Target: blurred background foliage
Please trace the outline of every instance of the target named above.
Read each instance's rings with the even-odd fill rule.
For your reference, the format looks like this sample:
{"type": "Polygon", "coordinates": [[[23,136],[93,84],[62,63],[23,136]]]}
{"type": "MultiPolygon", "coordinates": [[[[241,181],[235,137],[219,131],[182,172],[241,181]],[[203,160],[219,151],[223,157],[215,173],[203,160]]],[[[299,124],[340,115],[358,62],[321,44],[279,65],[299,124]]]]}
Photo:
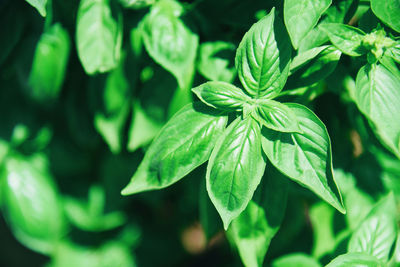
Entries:
{"type": "MultiPolygon", "coordinates": [[[[142,159],[148,145],[167,120],[182,106],[194,99],[189,89],[208,80],[219,80],[237,83],[234,61],[235,48],[249,27],[274,6],[282,17],[282,1],[199,0],[195,1],[149,0],[38,0],[22,1],[0,0],[0,166],[0,266],[241,266],[240,258],[224,232],[219,218],[209,205],[204,183],[205,167],[200,167],[179,183],[165,190],[144,193],[124,198],[119,193],[128,182],[142,159]]],[[[289,197],[283,224],[270,246],[265,263],[277,267],[292,266],[293,262],[308,262],[308,266],[326,264],[336,256],[345,253],[350,235],[381,197],[392,191],[398,203],[400,199],[400,161],[385,149],[376,138],[366,120],[349,98],[348,91],[361,64],[359,60],[345,56],[339,57],[327,50],[299,69],[292,70],[283,99],[305,104],[314,110],[327,126],[332,141],[335,172],[347,210],[345,217],[303,188],[293,183],[289,183],[289,197]]],[[[367,1],[336,0],[321,20],[358,23],[365,28],[374,18],[367,1]]],[[[398,247],[391,253],[400,253],[398,247]]]]}

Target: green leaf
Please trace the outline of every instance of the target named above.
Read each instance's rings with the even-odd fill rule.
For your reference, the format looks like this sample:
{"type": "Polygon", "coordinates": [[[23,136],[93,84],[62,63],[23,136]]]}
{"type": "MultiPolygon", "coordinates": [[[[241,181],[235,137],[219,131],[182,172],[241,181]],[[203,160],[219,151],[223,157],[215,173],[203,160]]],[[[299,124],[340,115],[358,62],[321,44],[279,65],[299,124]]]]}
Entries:
{"type": "Polygon", "coordinates": [[[111,212],[104,215],[105,194],[101,187],[96,186],[92,186],[89,191],[88,198],[88,203],[80,201],[71,197],[67,197],[64,202],[64,207],[66,214],[71,222],[77,227],[85,231],[105,231],[113,229],[120,226],[125,223],[126,219],[124,213],[117,211],[111,212]]]}
{"type": "Polygon", "coordinates": [[[394,30],[398,32],[400,32],[400,2],[397,0],[371,0],[371,7],[374,14],[386,24],[394,30]]]}
{"type": "Polygon", "coordinates": [[[217,142],[209,160],[206,177],[207,185],[207,190],[211,200],[222,218],[225,230],[228,229],[230,223],[244,210],[251,199],[264,173],[265,165],[265,160],[262,153],[261,144],[260,125],[250,116],[243,119],[240,117],[231,123],[217,142]]]}
{"type": "Polygon", "coordinates": [[[397,104],[400,103],[400,78],[395,75],[382,65],[368,65],[361,68],[357,74],[356,83],[356,87],[350,91],[351,96],[357,105],[360,111],[369,119],[373,126],[373,129],[384,144],[398,157],[400,157],[400,105],[397,104]]]}
{"type": "Polygon", "coordinates": [[[392,246],[396,238],[397,228],[396,220],[397,214],[397,209],[393,193],[389,195],[376,204],[376,206],[374,207],[352,235],[348,247],[348,252],[361,252],[373,256],[383,261],[387,261],[392,246]]]}
{"type": "MultiPolygon", "coordinates": [[[[358,1],[350,0],[342,0],[338,1],[333,1],[331,6],[326,10],[320,20],[319,25],[322,25],[326,23],[346,23],[353,17],[356,10],[358,6],[358,1]]],[[[325,43],[329,40],[328,36],[318,26],[309,31],[308,33],[302,40],[299,45],[299,51],[305,51],[315,47],[320,46],[325,43]]]]}
{"type": "Polygon", "coordinates": [[[183,8],[178,2],[171,0],[161,0],[152,6],[150,13],[144,18],[141,24],[143,32],[143,39],[146,50],[152,58],[164,68],[173,74],[176,78],[181,89],[190,88],[194,74],[195,64],[195,59],[199,40],[197,35],[192,32],[188,27],[180,18],[183,12],[183,8]]]}
{"type": "Polygon", "coordinates": [[[256,117],[260,123],[266,127],[276,131],[285,132],[301,132],[301,130],[296,116],[294,112],[288,107],[286,105],[276,101],[264,99],[257,102],[255,111],[256,117]]]}
{"type": "Polygon", "coordinates": [[[400,64],[400,42],[397,42],[395,46],[391,47],[387,50],[387,52],[389,55],[390,56],[399,64],[400,64]]]}
{"type": "Polygon", "coordinates": [[[119,0],[119,1],[123,7],[127,8],[136,9],[141,9],[151,5],[155,3],[156,0],[119,0]]]}
{"type": "Polygon", "coordinates": [[[301,253],[294,253],[292,254],[286,255],[281,257],[277,259],[272,262],[272,267],[321,267],[321,265],[315,259],[308,255],[301,253]]]}
{"type": "Polygon", "coordinates": [[[259,185],[247,207],[236,219],[232,221],[231,225],[228,230],[228,236],[232,238],[238,249],[241,259],[245,266],[262,266],[266,252],[272,239],[275,235],[279,228],[285,213],[288,189],[286,178],[276,170],[273,166],[269,164],[266,169],[269,170],[263,178],[263,182],[259,185]]]}
{"type": "Polygon", "coordinates": [[[60,92],[64,79],[70,51],[70,40],[67,31],[58,23],[50,28],[47,32],[43,33],[37,45],[29,78],[29,84],[31,87],[30,95],[36,100],[42,102],[52,101],[57,98],[60,92]]]}
{"type": "Polygon", "coordinates": [[[40,14],[41,16],[45,17],[46,15],[46,10],[47,0],[26,0],[31,6],[35,7],[40,14]]]}
{"type": "Polygon", "coordinates": [[[312,227],[313,233],[313,246],[312,253],[313,257],[319,259],[323,256],[328,253],[332,253],[335,249],[336,243],[333,225],[333,222],[335,210],[329,205],[324,202],[319,202],[314,204],[309,211],[309,215],[312,227]]]}
{"type": "Polygon", "coordinates": [[[257,97],[272,98],[278,94],[282,90],[287,78],[289,70],[291,54],[291,49],[288,36],[281,22],[275,18],[275,9],[272,9],[270,13],[252,26],[248,32],[244,36],[237,50],[235,60],[235,64],[238,71],[239,78],[244,87],[249,94],[257,97]]]}
{"type": "Polygon", "coordinates": [[[199,54],[199,60],[197,66],[199,73],[209,80],[216,81],[222,81],[232,83],[236,75],[236,69],[230,63],[230,55],[234,53],[236,47],[231,43],[219,41],[214,42],[205,42],[200,45],[199,54]]]}
{"type": "Polygon", "coordinates": [[[329,263],[326,267],[340,267],[347,266],[378,267],[384,267],[385,265],[379,261],[376,257],[363,253],[358,253],[354,252],[356,253],[349,253],[341,255],[337,257],[329,263]]]}
{"type": "Polygon", "coordinates": [[[290,103],[292,104],[285,104],[296,114],[300,127],[303,133],[286,133],[278,132],[263,128],[262,133],[262,144],[264,151],[273,165],[290,178],[298,183],[314,192],[324,200],[344,214],[345,211],[340,200],[340,195],[337,189],[333,176],[332,167],[331,145],[328,133],[325,126],[311,110],[302,105],[290,103]]]}
{"type": "Polygon", "coordinates": [[[290,65],[290,72],[292,73],[294,72],[309,62],[316,57],[323,51],[329,47],[329,46],[325,45],[327,46],[323,46],[312,48],[303,52],[299,52],[293,59],[290,65]]]}
{"type": "Polygon", "coordinates": [[[154,189],[159,189],[164,188],[176,182],[185,176],[194,169],[204,163],[209,157],[218,137],[222,134],[227,122],[227,117],[220,115],[212,110],[211,111],[199,103],[195,103],[187,105],[174,115],[162,129],[147,151],[144,158],[129,184],[123,189],[122,194],[126,195],[154,189]]]}
{"type": "Polygon", "coordinates": [[[78,55],[83,66],[87,74],[91,75],[97,73],[102,73],[107,72],[117,67],[120,59],[122,38],[122,16],[120,12],[116,12],[116,17],[114,17],[114,11],[111,7],[110,0],[81,0],[79,6],[77,18],[77,23],[76,36],[78,55]]]}
{"type": "Polygon", "coordinates": [[[284,0],[284,21],[292,42],[294,48],[297,50],[300,42],[307,34],[309,31],[315,27],[322,14],[326,11],[331,4],[333,0],[316,0],[312,1],[308,0],[284,0]]]}
{"type": "Polygon", "coordinates": [[[129,136],[128,145],[128,151],[134,151],[140,147],[149,144],[152,140],[157,134],[159,132],[163,125],[162,123],[158,122],[147,115],[138,101],[133,102],[133,114],[128,136],[129,136]]]}
{"type": "Polygon", "coordinates": [[[328,23],[320,25],[320,29],[322,29],[328,36],[333,45],[334,45],[345,54],[352,56],[361,56],[367,52],[363,45],[363,41],[365,34],[362,30],[351,26],[338,23],[328,23]]]}
{"type": "MultiPolygon", "coordinates": [[[[331,74],[335,69],[341,56],[341,52],[332,46],[328,46],[319,53],[313,58],[307,62],[301,62],[300,59],[296,63],[291,70],[291,74],[287,82],[287,88],[297,88],[311,85],[325,78],[331,74]]],[[[312,50],[309,54],[313,54],[312,50]]],[[[307,51],[303,53],[307,53],[307,51]]]]}
{"type": "Polygon", "coordinates": [[[16,238],[24,245],[37,252],[48,254],[52,252],[57,242],[64,232],[64,221],[61,204],[58,195],[57,189],[47,168],[47,164],[40,155],[31,158],[27,158],[14,154],[13,156],[7,157],[4,163],[4,175],[2,174],[1,194],[3,213],[6,220],[13,232],[16,238]]]}
{"type": "Polygon", "coordinates": [[[349,173],[345,173],[341,170],[335,170],[335,178],[338,184],[341,189],[341,191],[346,209],[346,220],[347,224],[351,230],[358,228],[363,219],[364,219],[371,209],[373,205],[373,199],[366,193],[360,190],[356,185],[356,181],[354,176],[349,173]]]}
{"type": "Polygon", "coordinates": [[[248,96],[240,89],[231,84],[225,82],[211,81],[212,82],[207,82],[197,87],[192,89],[192,93],[193,91],[201,101],[208,105],[217,109],[225,110],[230,111],[238,111],[242,110],[245,104],[251,101],[251,98],[248,96]]]}
{"type": "MultiPolygon", "coordinates": [[[[96,129],[104,139],[113,153],[118,153],[120,152],[123,140],[123,131],[129,112],[131,103],[129,89],[129,85],[124,73],[123,66],[121,63],[117,68],[112,71],[107,77],[104,84],[104,88],[101,96],[102,100],[100,109],[96,111],[94,119],[94,125],[96,129]]],[[[95,87],[93,90],[99,91],[100,88],[95,87]]]]}

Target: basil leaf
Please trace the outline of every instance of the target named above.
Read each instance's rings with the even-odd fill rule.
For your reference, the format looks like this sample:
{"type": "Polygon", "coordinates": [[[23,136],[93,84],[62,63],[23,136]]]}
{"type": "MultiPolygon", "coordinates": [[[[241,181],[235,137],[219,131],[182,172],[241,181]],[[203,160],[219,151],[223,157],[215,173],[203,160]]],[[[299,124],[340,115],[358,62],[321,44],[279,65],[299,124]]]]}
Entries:
{"type": "Polygon", "coordinates": [[[197,66],[199,73],[209,80],[218,81],[222,81],[231,83],[234,79],[236,74],[236,69],[230,63],[230,54],[234,52],[236,47],[231,43],[224,42],[220,41],[214,42],[208,42],[200,44],[199,56],[199,60],[197,66]]]}
{"type": "Polygon", "coordinates": [[[123,7],[127,8],[136,9],[141,9],[149,6],[155,3],[155,0],[119,0],[119,1],[123,7]]]}
{"type": "MultiPolygon", "coordinates": [[[[100,109],[96,111],[94,119],[94,125],[96,129],[104,139],[113,153],[118,153],[120,152],[123,140],[123,131],[129,112],[131,103],[129,89],[129,85],[123,70],[123,64],[120,64],[117,68],[112,71],[107,77],[104,83],[101,96],[102,100],[100,109]]],[[[97,87],[92,89],[98,91],[101,89],[97,87]]]]}
{"type": "Polygon", "coordinates": [[[295,113],[298,119],[300,127],[303,133],[285,133],[273,131],[263,127],[262,134],[262,145],[265,153],[274,166],[287,176],[301,185],[309,189],[315,193],[328,203],[344,214],[345,211],[340,200],[340,195],[337,191],[337,187],[333,178],[331,152],[331,145],[328,133],[325,126],[311,110],[302,105],[290,103],[292,104],[285,104],[295,113]]]}
{"type": "Polygon", "coordinates": [[[374,14],[386,24],[394,30],[398,32],[400,32],[400,2],[396,0],[371,0],[371,7],[374,14]]]}
{"type": "Polygon", "coordinates": [[[317,0],[313,1],[307,0],[284,0],[284,21],[290,37],[294,48],[297,50],[299,46],[300,41],[304,38],[311,29],[315,27],[322,14],[326,11],[331,4],[333,0],[317,0]]]}
{"type": "Polygon", "coordinates": [[[323,46],[312,48],[308,50],[301,52],[299,50],[299,52],[293,59],[290,66],[290,72],[292,73],[306,64],[316,57],[323,51],[329,47],[329,46],[325,45],[327,46],[323,46]]]}
{"type": "Polygon", "coordinates": [[[263,175],[265,167],[265,160],[262,153],[261,146],[260,125],[249,116],[244,119],[239,117],[232,123],[229,126],[218,140],[212,153],[207,168],[207,172],[206,176],[207,188],[210,198],[220,215],[222,219],[225,229],[228,229],[229,224],[244,210],[251,199],[263,175]]]}
{"type": "Polygon", "coordinates": [[[387,50],[387,52],[391,58],[392,57],[399,65],[400,63],[400,42],[397,42],[395,46],[391,47],[387,50]]]}
{"type": "Polygon", "coordinates": [[[345,54],[352,56],[361,56],[367,52],[363,45],[363,41],[365,34],[363,31],[357,28],[350,26],[338,23],[327,23],[319,26],[328,36],[333,45],[334,45],[345,54]]]}
{"type": "Polygon", "coordinates": [[[32,67],[29,78],[29,84],[31,87],[30,95],[36,100],[42,102],[51,101],[58,97],[60,91],[64,80],[67,66],[70,49],[70,41],[68,33],[59,23],[54,25],[46,32],[42,35],[37,45],[34,56],[32,67]]]}
{"type": "Polygon", "coordinates": [[[164,188],[176,182],[185,176],[194,169],[204,163],[209,157],[218,137],[222,134],[227,122],[227,117],[219,115],[213,111],[211,112],[199,103],[188,104],[172,117],[162,129],[147,151],[144,158],[135,174],[133,176],[130,183],[123,189],[122,194],[126,195],[154,189],[159,189],[164,188]]]}
{"type": "Polygon", "coordinates": [[[47,0],[26,0],[31,6],[35,7],[40,14],[41,16],[45,17],[47,14],[46,10],[47,0]]]}
{"type": "Polygon", "coordinates": [[[262,100],[257,102],[256,110],[255,114],[261,124],[262,124],[266,127],[276,131],[285,132],[301,132],[301,130],[296,116],[294,112],[288,107],[284,104],[273,100],[262,100]]]}
{"type": "Polygon", "coordinates": [[[295,253],[287,255],[281,257],[277,259],[272,262],[272,267],[290,267],[294,266],[299,267],[321,267],[321,265],[315,259],[308,255],[301,253],[295,253]]]}
{"type": "Polygon", "coordinates": [[[374,207],[352,235],[348,247],[348,252],[361,252],[375,257],[383,261],[387,261],[392,246],[396,238],[397,226],[396,218],[397,210],[395,199],[393,194],[389,194],[389,195],[376,204],[374,207]]]}
{"type": "Polygon", "coordinates": [[[133,114],[128,136],[129,136],[127,148],[128,148],[128,151],[134,151],[140,147],[149,143],[150,143],[160,130],[162,128],[163,124],[155,120],[148,116],[138,101],[133,102],[133,114]]]}
{"type": "Polygon", "coordinates": [[[77,18],[77,23],[76,36],[78,55],[83,66],[87,74],[103,73],[114,69],[119,63],[121,51],[122,35],[122,16],[118,11],[117,18],[114,18],[110,4],[110,0],[82,0],[79,6],[77,18]]]}
{"type": "Polygon", "coordinates": [[[4,217],[11,228],[16,238],[24,245],[35,251],[46,254],[50,254],[55,247],[55,245],[64,233],[64,221],[61,202],[58,196],[57,188],[53,181],[43,157],[39,155],[29,158],[14,154],[14,155],[6,158],[3,169],[1,191],[2,205],[4,217]]]}
{"type": "Polygon", "coordinates": [[[297,88],[311,85],[325,78],[331,74],[335,69],[339,61],[342,53],[333,46],[329,46],[323,50],[314,58],[305,64],[291,70],[292,73],[287,82],[287,88],[297,88]]]}
{"type": "Polygon", "coordinates": [[[152,6],[150,13],[142,21],[141,26],[143,31],[142,35],[145,47],[151,57],[164,68],[173,74],[176,78],[180,88],[185,89],[190,88],[194,74],[195,60],[198,44],[198,36],[191,31],[183,22],[180,18],[183,12],[183,8],[178,2],[171,0],[161,0],[152,6]]]}
{"type": "MultiPolygon", "coordinates": [[[[358,2],[353,0],[342,0],[338,1],[333,1],[331,6],[325,11],[320,21],[319,25],[322,25],[326,23],[346,23],[353,17],[356,10],[358,6],[358,2]]],[[[329,40],[328,36],[317,26],[308,32],[308,33],[301,41],[299,45],[299,51],[305,51],[323,44],[329,40]]]]}
{"type": "Polygon", "coordinates": [[[351,96],[362,113],[369,119],[373,126],[374,131],[385,145],[398,157],[400,157],[400,106],[396,103],[400,103],[400,78],[395,75],[382,65],[368,65],[361,68],[357,75],[355,88],[350,91],[351,96]]]}
{"type": "Polygon", "coordinates": [[[346,253],[348,254],[344,254],[337,257],[329,263],[326,267],[335,267],[352,266],[373,267],[384,267],[385,265],[379,261],[376,257],[363,253],[346,253]]]}
{"type": "Polygon", "coordinates": [[[275,9],[272,9],[270,13],[252,26],[248,32],[244,36],[237,50],[235,60],[235,64],[238,71],[239,78],[244,87],[249,94],[256,97],[272,98],[278,94],[282,89],[286,81],[289,70],[291,54],[291,50],[287,34],[281,22],[275,18],[275,9]]]}
{"type": "Polygon", "coordinates": [[[248,96],[240,89],[231,84],[224,82],[213,81],[211,82],[207,82],[197,87],[192,89],[192,92],[196,94],[199,99],[206,104],[217,109],[225,110],[230,111],[239,111],[243,109],[243,105],[252,99],[248,96]]]}
{"type": "Polygon", "coordinates": [[[270,164],[267,167],[268,172],[263,176],[263,182],[259,185],[247,207],[236,219],[232,221],[227,233],[231,238],[237,247],[241,258],[245,266],[262,266],[266,252],[272,239],[275,235],[280,227],[285,212],[288,190],[286,178],[270,164]]]}
{"type": "MultiPolygon", "coordinates": [[[[313,241],[312,256],[317,259],[319,259],[326,254],[334,252],[337,242],[335,238],[334,229],[334,218],[335,210],[329,205],[324,202],[320,201],[312,206],[309,211],[309,216],[313,231],[313,241]]],[[[346,212],[348,207],[346,205],[346,212]]]]}

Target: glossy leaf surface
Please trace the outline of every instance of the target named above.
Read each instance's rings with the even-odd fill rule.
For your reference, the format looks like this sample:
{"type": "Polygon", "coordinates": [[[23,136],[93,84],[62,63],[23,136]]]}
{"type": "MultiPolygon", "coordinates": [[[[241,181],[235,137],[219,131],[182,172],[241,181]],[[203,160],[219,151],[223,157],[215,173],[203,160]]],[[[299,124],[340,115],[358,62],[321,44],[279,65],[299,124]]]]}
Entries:
{"type": "Polygon", "coordinates": [[[354,27],[342,24],[336,23],[329,23],[319,26],[328,36],[333,45],[334,45],[340,50],[344,53],[351,56],[359,56],[367,52],[362,45],[365,34],[362,30],[354,27]]]}
{"type": "Polygon", "coordinates": [[[317,23],[324,11],[328,9],[332,2],[332,0],[318,0],[314,1],[306,0],[284,0],[284,19],[286,27],[288,30],[294,48],[297,50],[300,42],[307,34],[311,29],[315,27],[317,23]]]}
{"type": "Polygon", "coordinates": [[[147,151],[144,158],[135,174],[133,176],[130,183],[123,189],[122,194],[126,195],[154,189],[160,189],[168,186],[178,181],[194,169],[206,161],[209,157],[216,141],[222,133],[227,123],[227,118],[206,107],[199,103],[185,105],[174,117],[172,117],[168,122],[160,131],[159,135],[155,139],[147,151]]]}
{"type": "Polygon", "coordinates": [[[396,0],[371,0],[371,8],[375,15],[394,30],[398,32],[400,32],[400,2],[396,0]]]}
{"type": "Polygon", "coordinates": [[[253,25],[250,29],[244,36],[236,52],[235,64],[238,71],[239,78],[247,92],[251,95],[257,97],[272,98],[278,94],[282,89],[286,81],[288,75],[291,55],[291,50],[287,34],[281,22],[275,16],[274,8],[269,14],[253,25]]]}
{"type": "Polygon", "coordinates": [[[345,211],[342,205],[333,177],[331,157],[331,146],[329,136],[324,124],[318,118],[314,113],[304,106],[297,104],[287,104],[297,116],[302,133],[288,133],[276,132],[263,127],[262,145],[265,153],[274,166],[287,176],[301,185],[306,187],[311,190],[323,199],[341,212],[345,211]]]}
{"type": "Polygon", "coordinates": [[[238,111],[242,110],[244,105],[252,99],[247,95],[240,89],[228,83],[224,82],[213,81],[211,82],[207,82],[197,87],[192,89],[192,93],[193,91],[201,101],[208,105],[217,109],[225,110],[230,111],[238,111]]]}
{"type": "Polygon", "coordinates": [[[258,116],[260,122],[266,127],[276,131],[285,132],[301,132],[301,130],[295,113],[288,107],[284,104],[273,100],[262,100],[257,102],[256,112],[257,118],[258,116]]]}
{"type": "Polygon", "coordinates": [[[386,146],[398,157],[400,157],[400,105],[396,104],[400,102],[400,78],[395,75],[382,65],[368,65],[361,68],[357,75],[355,88],[351,91],[351,95],[360,110],[371,122],[374,127],[374,130],[386,146]]]}
{"type": "Polygon", "coordinates": [[[243,119],[239,117],[232,123],[229,126],[218,140],[209,160],[206,177],[207,185],[207,190],[211,200],[219,213],[223,221],[225,229],[228,229],[231,222],[244,210],[251,199],[264,173],[265,166],[265,162],[261,147],[261,140],[260,127],[254,119],[249,116],[243,119]]]}

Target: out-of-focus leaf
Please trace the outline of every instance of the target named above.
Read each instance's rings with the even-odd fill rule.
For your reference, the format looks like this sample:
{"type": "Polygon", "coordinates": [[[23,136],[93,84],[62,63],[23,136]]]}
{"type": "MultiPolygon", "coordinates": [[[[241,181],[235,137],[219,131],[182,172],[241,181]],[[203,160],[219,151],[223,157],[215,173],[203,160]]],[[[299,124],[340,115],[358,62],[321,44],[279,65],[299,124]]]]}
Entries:
{"type": "Polygon", "coordinates": [[[64,202],[64,207],[67,215],[70,221],[77,227],[83,230],[88,231],[104,231],[112,229],[120,226],[125,223],[125,215],[121,212],[116,211],[107,214],[103,214],[104,210],[105,199],[104,192],[101,188],[93,185],[90,189],[87,203],[80,201],[70,197],[66,198],[64,202]]]}
{"type": "Polygon", "coordinates": [[[90,75],[97,73],[103,73],[112,70],[118,66],[121,54],[122,32],[122,15],[118,12],[114,15],[114,10],[111,6],[110,0],[81,0],[78,11],[77,20],[76,38],[78,54],[81,62],[86,72],[90,75]]]}
{"type": "Polygon", "coordinates": [[[64,233],[64,228],[65,224],[61,205],[56,187],[48,170],[47,163],[41,154],[27,159],[19,155],[15,154],[6,158],[4,165],[1,193],[3,213],[15,236],[21,243],[33,250],[45,254],[52,253],[55,245],[64,233]]]}
{"type": "Polygon", "coordinates": [[[319,259],[326,254],[331,252],[335,249],[336,243],[335,236],[333,230],[333,217],[335,210],[330,206],[323,202],[319,202],[312,206],[309,212],[309,214],[313,230],[314,242],[312,254],[315,258],[319,259]]]}
{"type": "Polygon", "coordinates": [[[142,35],[145,47],[151,57],[164,68],[173,74],[176,78],[181,89],[190,89],[195,69],[195,60],[198,44],[198,36],[191,31],[180,18],[184,11],[179,2],[172,0],[161,0],[152,6],[150,13],[146,15],[141,24],[142,30],[142,35]]]}
{"type": "Polygon", "coordinates": [[[119,0],[120,4],[126,8],[139,9],[144,8],[153,4],[157,1],[155,0],[119,0]]]}
{"type": "Polygon", "coordinates": [[[310,256],[306,254],[300,253],[293,253],[295,254],[291,254],[283,256],[277,259],[272,262],[272,267],[321,267],[321,263],[320,265],[315,259],[310,256]]]}
{"type": "MultiPolygon", "coordinates": [[[[114,153],[119,153],[121,149],[123,137],[123,131],[130,108],[131,101],[130,96],[128,80],[125,77],[122,64],[111,72],[106,79],[104,86],[104,90],[100,91],[103,93],[101,97],[102,99],[103,109],[96,111],[94,119],[94,124],[97,130],[103,137],[109,146],[111,151],[114,153]]],[[[93,88],[97,91],[102,88],[93,88]]]]}
{"type": "Polygon", "coordinates": [[[45,17],[47,13],[46,10],[46,5],[48,1],[49,0],[26,0],[29,4],[36,8],[38,12],[39,12],[41,16],[45,17]]]}
{"type": "Polygon", "coordinates": [[[47,32],[43,33],[37,45],[29,78],[29,84],[31,88],[29,93],[32,97],[34,99],[40,102],[44,103],[55,100],[59,94],[64,80],[70,51],[70,41],[68,33],[58,22],[50,28],[47,32]]]}
{"type": "Polygon", "coordinates": [[[113,241],[103,244],[100,248],[84,247],[68,242],[63,242],[58,245],[56,251],[52,257],[52,260],[50,264],[51,267],[67,267],[74,266],[97,267],[110,267],[114,266],[135,267],[136,264],[130,249],[120,242],[113,241]]]}
{"type": "Polygon", "coordinates": [[[133,106],[133,114],[129,132],[129,138],[127,147],[129,151],[134,151],[140,147],[149,144],[158,133],[162,127],[162,123],[158,122],[147,115],[143,109],[138,101],[134,101],[133,106]]]}
{"type": "Polygon", "coordinates": [[[242,260],[245,266],[262,266],[265,255],[269,247],[270,242],[277,232],[279,228],[285,213],[287,197],[287,182],[285,177],[270,164],[266,167],[267,171],[263,178],[263,181],[257,189],[252,199],[244,211],[233,221],[228,231],[228,236],[230,236],[237,247],[242,260]]]}
{"type": "Polygon", "coordinates": [[[234,80],[236,73],[236,69],[229,64],[234,61],[229,57],[230,55],[234,56],[235,46],[231,43],[224,42],[220,41],[214,42],[205,42],[200,45],[199,54],[199,60],[197,66],[199,72],[206,78],[213,81],[222,81],[230,83],[234,80]]]}

